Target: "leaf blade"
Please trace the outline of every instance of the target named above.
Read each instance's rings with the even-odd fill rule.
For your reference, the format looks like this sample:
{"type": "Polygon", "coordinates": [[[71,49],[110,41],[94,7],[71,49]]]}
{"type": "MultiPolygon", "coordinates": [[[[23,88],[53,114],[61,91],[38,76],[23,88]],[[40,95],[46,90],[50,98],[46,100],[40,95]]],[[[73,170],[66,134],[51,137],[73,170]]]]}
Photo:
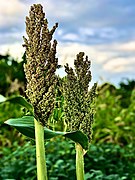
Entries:
{"type": "MultiPolygon", "coordinates": [[[[25,116],[21,118],[11,119],[7,120],[5,123],[14,127],[20,132],[24,135],[30,138],[35,139],[35,132],[34,121],[34,117],[32,116],[25,116]]],[[[74,141],[75,142],[79,143],[81,145],[83,149],[87,150],[88,148],[88,139],[86,135],[80,131],[68,132],[53,131],[45,127],[44,128],[44,134],[45,140],[47,140],[57,136],[64,136],[74,141]]]]}
{"type": "Polygon", "coordinates": [[[34,115],[33,111],[34,113],[33,106],[22,96],[14,96],[9,98],[4,98],[3,101],[0,102],[0,103],[9,102],[16,104],[18,104],[24,107],[29,110],[29,112],[33,115],[34,115]]]}
{"type": "Polygon", "coordinates": [[[32,116],[24,116],[21,118],[12,118],[6,121],[5,120],[5,124],[7,124],[14,127],[20,132],[24,135],[32,139],[35,139],[35,134],[34,121],[34,117],[32,116]]]}

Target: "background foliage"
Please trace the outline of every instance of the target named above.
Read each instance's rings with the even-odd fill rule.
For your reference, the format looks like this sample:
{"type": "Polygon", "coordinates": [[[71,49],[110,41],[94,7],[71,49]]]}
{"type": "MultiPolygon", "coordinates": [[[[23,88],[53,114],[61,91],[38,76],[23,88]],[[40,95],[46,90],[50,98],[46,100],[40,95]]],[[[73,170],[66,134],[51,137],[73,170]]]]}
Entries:
{"type": "MultiPolygon", "coordinates": [[[[135,80],[125,80],[120,83],[118,88],[109,83],[105,83],[98,87],[98,96],[96,100],[96,109],[95,122],[93,128],[93,140],[88,152],[85,156],[85,175],[86,179],[97,180],[135,180],[135,156],[134,158],[135,150],[135,80]]],[[[12,103],[7,102],[4,104],[0,104],[0,175],[0,179],[4,180],[7,179],[14,179],[21,180],[26,179],[31,180],[36,178],[35,148],[34,143],[23,136],[14,129],[2,122],[12,117],[21,117],[24,113],[24,109],[17,105],[12,103]]],[[[74,143],[66,139],[60,138],[55,138],[48,142],[46,146],[47,152],[47,163],[49,178],[51,180],[63,179],[74,180],[75,178],[75,158],[74,143]]],[[[0,102],[3,97],[10,97],[17,94],[25,95],[24,90],[25,80],[23,68],[23,62],[18,62],[9,55],[8,54],[4,56],[0,55],[0,102]]],[[[53,115],[50,119],[50,125],[53,125],[55,130],[65,130],[65,123],[63,120],[63,111],[62,106],[64,99],[59,91],[56,99],[57,101],[53,115]]]]}

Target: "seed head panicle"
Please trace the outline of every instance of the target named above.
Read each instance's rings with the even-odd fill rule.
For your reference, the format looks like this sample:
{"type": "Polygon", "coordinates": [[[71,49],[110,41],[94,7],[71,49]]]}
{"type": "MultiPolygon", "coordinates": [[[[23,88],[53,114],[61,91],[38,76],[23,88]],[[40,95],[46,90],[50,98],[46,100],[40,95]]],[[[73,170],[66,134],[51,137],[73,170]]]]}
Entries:
{"type": "Polygon", "coordinates": [[[29,13],[29,17],[26,17],[26,31],[28,38],[23,37],[24,41],[23,45],[26,49],[26,62],[24,66],[25,76],[26,74],[27,83],[26,94],[34,108],[34,112],[43,125],[47,125],[47,121],[46,121],[49,117],[53,109],[54,105],[55,87],[57,80],[57,78],[55,74],[56,69],[58,65],[58,59],[54,56],[56,56],[56,48],[57,42],[55,39],[51,44],[53,34],[58,25],[57,22],[51,30],[48,29],[48,23],[46,17],[45,19],[45,14],[43,11],[43,7],[39,4],[34,4],[31,8],[29,13]]]}
{"type": "Polygon", "coordinates": [[[88,137],[91,142],[92,126],[94,115],[93,101],[96,95],[96,88],[97,84],[95,83],[89,92],[89,89],[88,91],[89,83],[92,79],[90,68],[91,62],[89,61],[87,55],[84,59],[84,54],[85,53],[81,52],[77,55],[77,59],[74,61],[74,65],[75,69],[70,68],[68,64],[65,65],[65,70],[67,74],[66,80],[65,80],[63,88],[64,98],[64,105],[65,121],[67,122],[68,126],[71,131],[80,130],[84,132],[88,137]]]}

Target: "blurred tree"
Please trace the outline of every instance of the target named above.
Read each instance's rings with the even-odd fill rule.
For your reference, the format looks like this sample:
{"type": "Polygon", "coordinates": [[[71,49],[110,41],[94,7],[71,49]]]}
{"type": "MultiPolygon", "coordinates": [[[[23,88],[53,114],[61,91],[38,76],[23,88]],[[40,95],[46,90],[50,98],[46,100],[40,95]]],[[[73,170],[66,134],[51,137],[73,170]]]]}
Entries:
{"type": "Polygon", "coordinates": [[[135,90],[135,80],[132,80],[126,79],[122,81],[119,83],[119,89],[118,87],[116,95],[121,95],[120,102],[121,100],[121,106],[124,108],[128,107],[131,103],[131,95],[134,88],[135,90]]]}
{"type": "Polygon", "coordinates": [[[25,79],[23,67],[24,60],[25,56],[23,56],[23,61],[19,62],[12,57],[8,54],[4,55],[0,55],[0,94],[4,95],[5,96],[11,95],[12,93],[16,93],[23,94],[24,90],[24,85],[25,79]]]}

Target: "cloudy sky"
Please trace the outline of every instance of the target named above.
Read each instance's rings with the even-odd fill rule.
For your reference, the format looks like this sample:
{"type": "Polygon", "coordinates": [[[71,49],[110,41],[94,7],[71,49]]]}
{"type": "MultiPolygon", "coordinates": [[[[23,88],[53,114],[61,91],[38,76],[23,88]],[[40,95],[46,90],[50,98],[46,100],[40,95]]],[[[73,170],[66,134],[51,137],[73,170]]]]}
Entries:
{"type": "MultiPolygon", "coordinates": [[[[43,7],[49,22],[49,27],[51,28],[55,22],[59,22],[59,27],[55,33],[55,37],[58,41],[57,54],[60,63],[64,64],[67,62],[72,66],[77,53],[83,50],[87,56],[88,55],[90,60],[92,61],[92,67],[93,81],[109,81],[113,83],[117,84],[124,78],[135,79],[135,1],[131,0],[61,0],[0,0],[0,53],[3,54],[8,51],[15,57],[20,58],[25,50],[22,47],[22,36],[25,35],[25,17],[28,13],[30,6],[34,3],[41,3],[43,7]]],[[[60,74],[63,75],[63,71],[61,70],[60,74]]]]}

